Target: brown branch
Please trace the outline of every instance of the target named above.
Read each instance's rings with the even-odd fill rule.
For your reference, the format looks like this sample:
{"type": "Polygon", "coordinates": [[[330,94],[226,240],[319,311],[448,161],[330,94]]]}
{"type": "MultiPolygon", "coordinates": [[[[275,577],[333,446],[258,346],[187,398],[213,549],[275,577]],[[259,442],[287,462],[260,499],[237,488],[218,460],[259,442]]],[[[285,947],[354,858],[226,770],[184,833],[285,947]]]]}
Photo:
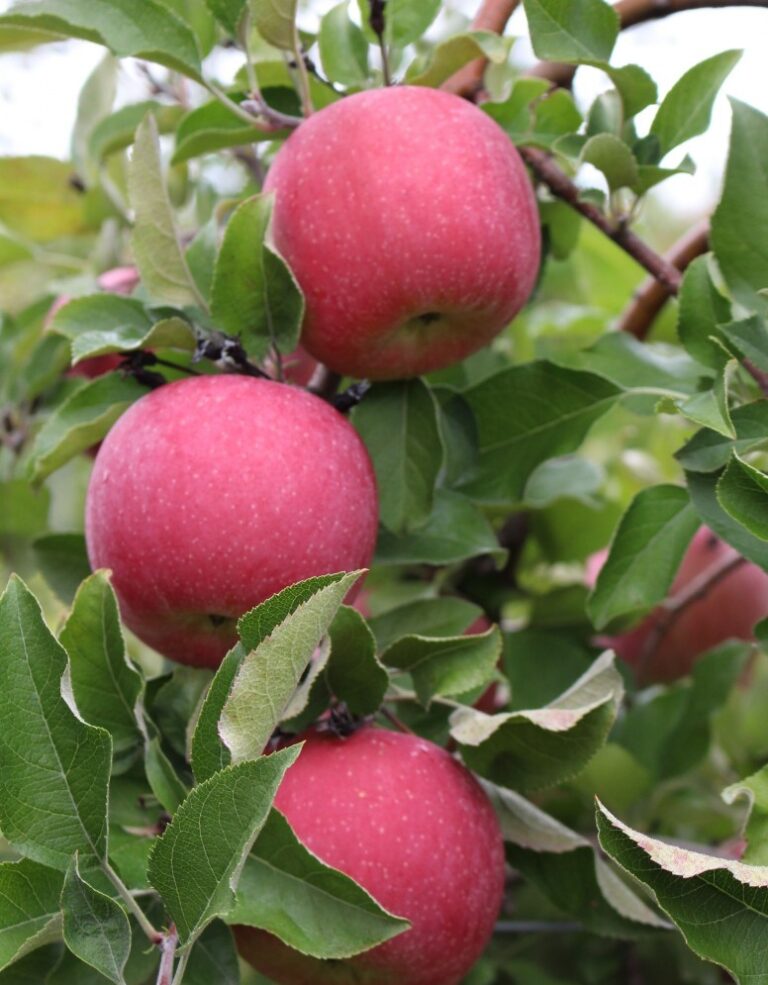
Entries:
{"type": "Polygon", "coordinates": [[[398,718],[386,705],[382,705],[380,709],[381,715],[389,721],[395,729],[406,734],[415,735],[414,731],[398,718]]]}
{"type": "MultiPolygon", "coordinates": [[[[631,334],[642,341],[649,333],[654,321],[670,296],[668,292],[654,277],[650,277],[636,290],[631,301],[619,318],[617,325],[617,329],[631,334]]],[[[707,251],[709,239],[709,223],[705,218],[692,227],[665,255],[665,260],[682,273],[694,259],[707,251]]]]}
{"type": "Polygon", "coordinates": [[[691,10],[710,8],[721,8],[737,6],[756,7],[768,7],[768,0],[620,0],[614,5],[619,16],[622,30],[629,28],[648,21],[661,18],[680,12],[691,10]]]}
{"type": "Polygon", "coordinates": [[[523,146],[518,148],[520,154],[539,179],[545,183],[555,196],[565,201],[630,255],[653,276],[668,296],[678,293],[682,278],[679,270],[654,251],[625,224],[614,222],[592,203],[579,198],[579,189],[574,183],[557,165],[549,154],[537,148],[523,146]]]}
{"type": "MultiPolygon", "coordinates": [[[[519,4],[519,0],[482,0],[481,5],[471,24],[471,30],[484,30],[502,35],[508,21],[519,4]]],[[[447,91],[470,99],[475,98],[482,88],[483,77],[488,59],[479,58],[465,66],[444,82],[441,88],[447,91]]]]}
{"type": "Polygon", "coordinates": [[[649,666],[664,636],[691,605],[706,596],[714,586],[735,570],[747,563],[747,559],[737,553],[725,557],[706,569],[683,589],[660,605],[660,614],[648,634],[638,658],[637,671],[638,680],[642,681],[649,666]]]}

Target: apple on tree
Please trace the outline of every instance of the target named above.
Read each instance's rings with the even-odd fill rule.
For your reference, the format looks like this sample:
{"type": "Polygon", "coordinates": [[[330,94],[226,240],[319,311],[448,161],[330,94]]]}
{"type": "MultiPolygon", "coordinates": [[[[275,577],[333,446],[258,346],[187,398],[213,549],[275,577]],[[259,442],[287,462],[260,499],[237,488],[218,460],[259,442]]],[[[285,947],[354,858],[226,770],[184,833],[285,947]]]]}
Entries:
{"type": "Polygon", "coordinates": [[[235,641],[237,617],[288,585],[316,575],[368,566],[377,533],[378,507],[374,474],[367,451],[349,422],[326,402],[298,388],[248,376],[220,375],[189,378],[161,386],[135,403],[108,433],[96,458],[86,501],[86,537],[91,566],[111,569],[124,621],[143,641],[174,661],[215,668],[235,641]]]}
{"type": "MultiPolygon", "coordinates": [[[[706,651],[731,638],[747,640],[752,638],[754,625],[768,614],[768,574],[755,564],[747,562],[727,573],[682,611],[677,619],[661,632],[651,651],[647,652],[649,637],[656,632],[664,613],[660,607],[653,611],[635,628],[625,633],[600,638],[601,642],[615,650],[618,656],[634,668],[641,684],[669,682],[689,674],[698,657],[706,651]]],[[[695,535],[684,557],[671,589],[671,597],[688,587],[694,580],[730,557],[736,558],[738,553],[706,527],[701,527],[695,535]]],[[[593,586],[607,557],[607,549],[596,553],[587,560],[586,583],[593,586]]]]}
{"type": "Polygon", "coordinates": [[[265,191],[275,191],[273,233],[276,246],[289,263],[306,297],[302,343],[309,353],[336,372],[375,380],[419,375],[460,361],[491,341],[524,305],[534,286],[540,262],[539,218],[533,191],[518,152],[502,129],[477,107],[447,92],[420,87],[398,86],[355,94],[328,106],[305,120],[280,149],[266,179],[265,191]]]}
{"type": "Polygon", "coordinates": [[[491,803],[472,775],[443,749],[417,736],[366,726],[346,737],[313,730],[300,738],[306,739],[304,749],[281,783],[275,802],[305,845],[323,861],[355,879],[388,910],[411,921],[410,929],[371,950],[344,961],[323,961],[300,954],[265,932],[245,926],[235,929],[239,951],[256,969],[281,985],[457,985],[477,960],[489,939],[501,904],[504,882],[504,856],[501,831],[491,803]]]}

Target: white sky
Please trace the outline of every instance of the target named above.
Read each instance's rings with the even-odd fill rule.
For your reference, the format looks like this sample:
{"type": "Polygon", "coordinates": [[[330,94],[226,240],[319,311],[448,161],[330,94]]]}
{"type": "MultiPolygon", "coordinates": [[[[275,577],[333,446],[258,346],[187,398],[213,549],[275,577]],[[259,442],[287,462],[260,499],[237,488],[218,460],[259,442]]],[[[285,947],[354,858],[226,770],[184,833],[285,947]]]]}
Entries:
{"type": "MultiPolygon", "coordinates": [[[[765,41],[768,36],[768,10],[735,7],[682,13],[646,24],[620,34],[612,61],[618,65],[636,61],[655,77],[662,97],[685,70],[708,56],[729,48],[744,48],[744,56],[730,76],[716,105],[711,131],[681,147],[672,157],[673,162],[687,151],[698,164],[697,175],[672,178],[656,191],[664,206],[694,215],[711,209],[717,198],[728,143],[729,111],[726,95],[734,96],[768,112],[768,64],[765,41]]],[[[69,138],[75,115],[78,93],[85,79],[104,52],[102,48],[83,42],[67,42],[43,47],[29,53],[0,55],[0,154],[45,154],[64,158],[68,155],[69,138]]],[[[580,69],[574,90],[581,108],[586,107],[595,95],[610,84],[597,70],[580,69]]],[[[515,47],[515,60],[534,60],[525,38],[525,16],[520,9],[513,17],[507,33],[523,37],[515,47]]],[[[128,62],[121,84],[121,102],[147,97],[128,62]]],[[[337,0],[318,0],[310,4],[310,16],[330,8],[337,0]]],[[[641,132],[646,129],[654,110],[648,109],[639,118],[641,132]]],[[[460,0],[460,5],[470,12],[476,4],[470,0],[460,0]]],[[[0,13],[10,5],[10,0],[0,0],[0,13]]]]}

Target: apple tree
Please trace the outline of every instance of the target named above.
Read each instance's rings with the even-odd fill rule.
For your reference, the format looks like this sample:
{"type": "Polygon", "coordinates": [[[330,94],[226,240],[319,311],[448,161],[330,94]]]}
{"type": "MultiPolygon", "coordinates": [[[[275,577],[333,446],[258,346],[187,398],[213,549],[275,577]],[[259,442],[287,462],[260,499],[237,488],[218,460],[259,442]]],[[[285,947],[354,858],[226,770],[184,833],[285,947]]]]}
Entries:
{"type": "Polygon", "coordinates": [[[702,2],[522,0],[534,64],[513,48],[516,0],[485,0],[469,15],[450,2],[386,0],[15,0],[0,17],[0,56],[78,38],[104,49],[79,98],[69,157],[0,156],[0,558],[7,587],[0,598],[0,984],[235,985],[600,985],[768,983],[768,369],[768,118],[736,99],[720,200],[712,215],[690,227],[660,210],[652,188],[697,166],[681,146],[709,128],[714,101],[741,53],[714,49],[662,95],[646,68],[613,57],[618,33],[702,2]],[[587,105],[572,90],[581,65],[603,73],[605,88],[587,105]]]}

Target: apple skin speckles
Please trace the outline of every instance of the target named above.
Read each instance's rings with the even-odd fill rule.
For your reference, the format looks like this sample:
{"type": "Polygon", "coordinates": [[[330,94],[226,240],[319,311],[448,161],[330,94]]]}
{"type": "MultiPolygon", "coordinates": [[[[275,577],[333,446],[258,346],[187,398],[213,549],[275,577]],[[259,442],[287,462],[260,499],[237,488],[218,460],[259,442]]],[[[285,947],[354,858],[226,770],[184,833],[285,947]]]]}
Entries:
{"type": "Polygon", "coordinates": [[[305,746],[279,788],[275,804],[286,816],[298,837],[321,859],[356,879],[388,910],[411,921],[411,929],[365,953],[344,961],[322,961],[301,955],[265,932],[245,927],[235,928],[239,951],[255,968],[280,985],[457,985],[480,956],[490,936],[500,907],[504,880],[504,857],[501,830],[489,800],[472,775],[443,749],[419,737],[367,726],[345,738],[313,731],[302,736],[305,746]]]}
{"type": "Polygon", "coordinates": [[[368,454],[350,423],[326,402],[296,387],[243,376],[220,375],[190,378],[165,385],[143,397],[126,412],[104,440],[94,466],[86,502],[86,538],[92,568],[110,568],[124,621],[142,640],[175,662],[215,668],[235,641],[236,618],[286,586],[313,576],[369,566],[376,538],[378,509],[375,479],[368,454]]]}
{"type": "Polygon", "coordinates": [[[533,290],[540,262],[539,219],[533,192],[520,156],[504,131],[479,108],[451,94],[423,87],[399,86],[355,94],[328,106],[302,123],[278,152],[264,187],[275,194],[273,229],[276,246],[289,263],[307,299],[302,345],[316,358],[338,372],[362,378],[383,379],[418,375],[457,362],[491,341],[519,311],[533,290]]]}

